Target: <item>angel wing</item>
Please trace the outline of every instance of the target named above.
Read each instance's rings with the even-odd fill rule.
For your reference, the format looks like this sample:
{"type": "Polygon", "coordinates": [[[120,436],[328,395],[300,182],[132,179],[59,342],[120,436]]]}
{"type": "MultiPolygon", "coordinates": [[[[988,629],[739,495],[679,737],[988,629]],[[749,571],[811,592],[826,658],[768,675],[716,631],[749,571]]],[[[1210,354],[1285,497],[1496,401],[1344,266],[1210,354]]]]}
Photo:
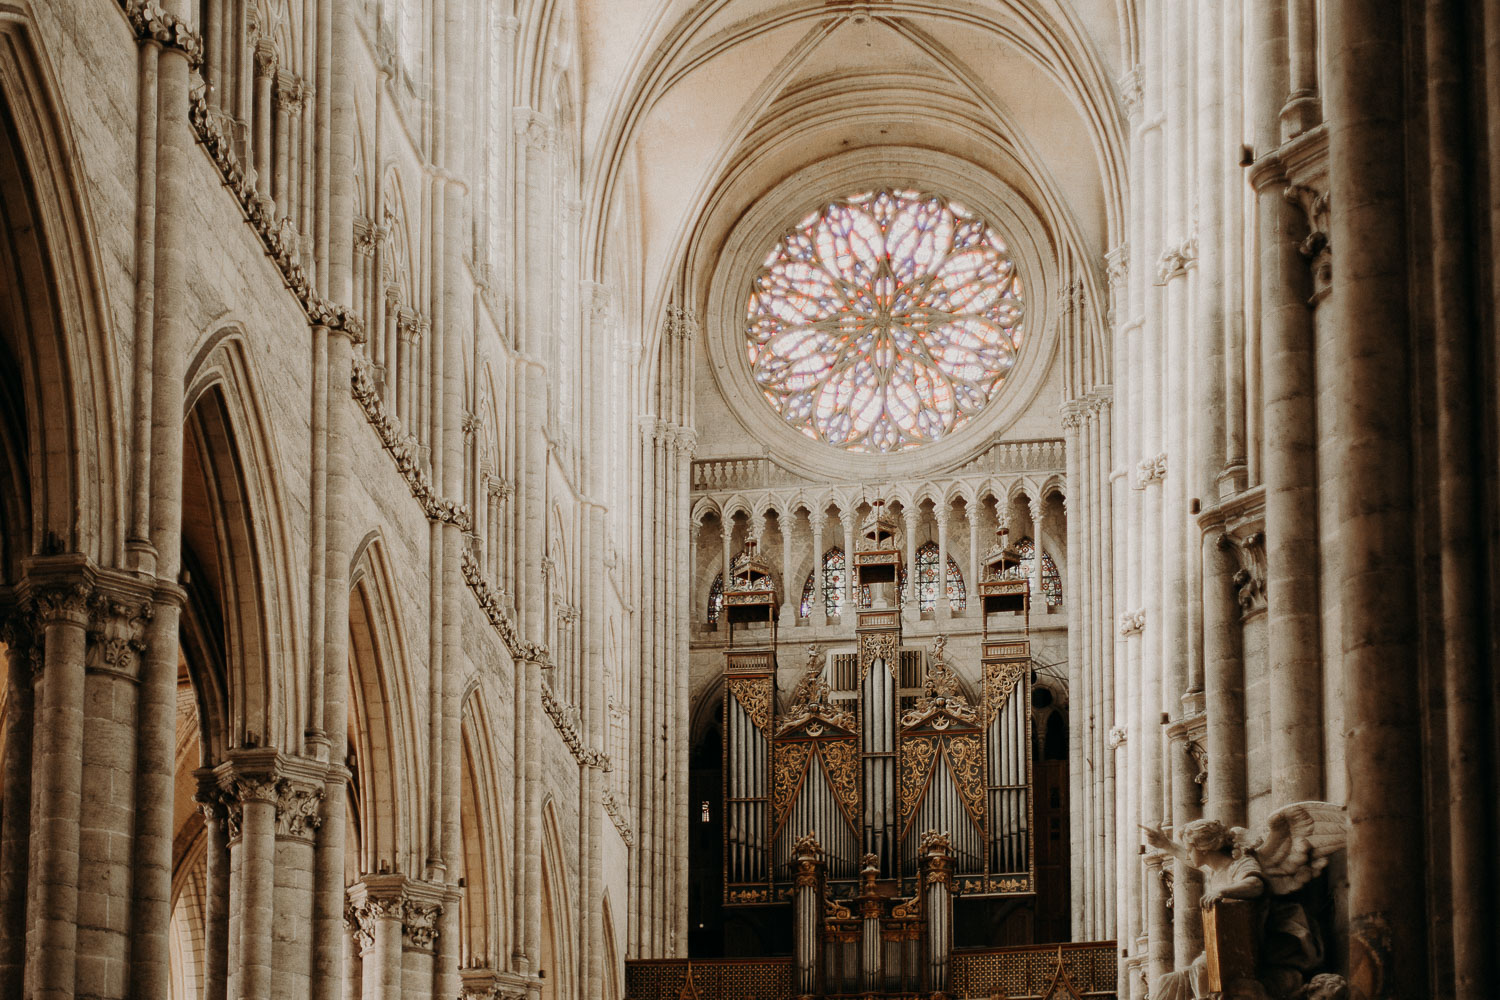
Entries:
{"type": "Polygon", "coordinates": [[[1279,895],[1296,891],[1307,884],[1325,868],[1329,857],[1346,846],[1348,831],[1346,812],[1344,806],[1318,801],[1304,801],[1286,806],[1272,814],[1267,821],[1267,833],[1253,849],[1273,892],[1279,895]]]}

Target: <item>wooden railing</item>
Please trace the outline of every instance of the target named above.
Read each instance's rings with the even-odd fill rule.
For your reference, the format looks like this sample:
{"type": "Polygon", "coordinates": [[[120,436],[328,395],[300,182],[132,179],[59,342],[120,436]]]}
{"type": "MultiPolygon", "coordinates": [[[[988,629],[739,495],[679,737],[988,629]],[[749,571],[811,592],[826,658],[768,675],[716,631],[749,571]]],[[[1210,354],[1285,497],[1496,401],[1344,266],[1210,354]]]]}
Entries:
{"type": "MultiPolygon", "coordinates": [[[[947,995],[958,1000],[1003,996],[1010,1000],[1041,1000],[1053,997],[1080,997],[1089,1000],[1116,1000],[1118,965],[1115,942],[1103,941],[954,951],[950,960],[950,981],[947,995]]],[[[678,1000],[685,996],[714,1000],[789,1000],[793,996],[791,957],[753,959],[663,960],[630,961],[626,963],[626,1000],[678,1000]]],[[[884,1000],[897,1000],[914,994],[877,994],[884,1000]]]]}

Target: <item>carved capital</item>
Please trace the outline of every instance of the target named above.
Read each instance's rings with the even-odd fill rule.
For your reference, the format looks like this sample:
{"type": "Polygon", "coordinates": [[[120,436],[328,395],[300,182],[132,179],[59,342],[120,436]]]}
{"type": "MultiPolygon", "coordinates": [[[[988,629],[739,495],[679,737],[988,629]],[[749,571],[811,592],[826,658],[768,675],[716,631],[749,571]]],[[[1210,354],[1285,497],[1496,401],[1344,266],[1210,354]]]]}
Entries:
{"type": "Polygon", "coordinates": [[[1115,750],[1128,743],[1128,727],[1116,725],[1110,728],[1107,735],[1107,747],[1111,750],[1115,750]]]}
{"type": "Polygon", "coordinates": [[[86,628],[90,622],[90,608],[93,589],[91,584],[80,580],[67,583],[49,583],[35,590],[31,595],[31,613],[37,626],[43,629],[52,625],[72,625],[86,628]]]}
{"type": "Polygon", "coordinates": [[[524,147],[542,152],[549,151],[552,147],[555,137],[553,123],[549,117],[532,109],[524,107],[515,107],[512,113],[512,127],[517,138],[524,147]]]}
{"type": "Polygon", "coordinates": [[[130,0],[126,5],[126,15],[139,42],[160,44],[164,47],[181,51],[187,56],[191,68],[197,69],[202,63],[203,46],[201,38],[191,30],[187,23],[152,0],[130,0]]]}
{"type": "Polygon", "coordinates": [[[256,78],[265,78],[274,76],[277,72],[278,60],[274,45],[270,39],[260,38],[253,47],[253,57],[256,78]]]}
{"type": "Polygon", "coordinates": [[[1143,631],[1146,621],[1145,609],[1123,612],[1119,617],[1119,634],[1123,636],[1138,634],[1143,631]]]}
{"type": "Polygon", "coordinates": [[[320,814],[324,790],[319,786],[283,780],[277,783],[277,798],[276,831],[278,836],[305,839],[311,839],[316,830],[321,826],[322,818],[320,814]]]}
{"type": "Polygon", "coordinates": [[[444,909],[441,904],[408,899],[404,903],[402,912],[403,941],[413,947],[425,950],[431,950],[439,934],[438,921],[444,909]]]}

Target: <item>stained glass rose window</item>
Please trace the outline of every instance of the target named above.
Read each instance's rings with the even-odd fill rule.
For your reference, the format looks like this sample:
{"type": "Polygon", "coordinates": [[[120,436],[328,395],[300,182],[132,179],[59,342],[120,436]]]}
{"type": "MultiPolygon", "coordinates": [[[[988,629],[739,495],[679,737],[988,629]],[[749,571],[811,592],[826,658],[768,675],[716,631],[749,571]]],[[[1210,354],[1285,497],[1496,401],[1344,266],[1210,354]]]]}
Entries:
{"type": "Polygon", "coordinates": [[[961,204],[940,196],[903,190],[880,190],[826,203],[781,239],[754,280],[748,301],[747,346],[752,375],[767,400],[789,423],[810,438],[854,451],[893,452],[940,439],[979,412],[1000,388],[1022,345],[1023,285],[1002,238],[961,204]]]}

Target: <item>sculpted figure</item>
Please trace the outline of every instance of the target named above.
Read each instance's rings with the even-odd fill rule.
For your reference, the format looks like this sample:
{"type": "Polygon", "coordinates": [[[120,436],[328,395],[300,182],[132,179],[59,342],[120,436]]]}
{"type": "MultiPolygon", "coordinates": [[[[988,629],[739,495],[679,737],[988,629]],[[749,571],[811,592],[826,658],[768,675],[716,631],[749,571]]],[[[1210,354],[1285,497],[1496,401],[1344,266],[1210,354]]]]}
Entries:
{"type": "MultiPolygon", "coordinates": [[[[1269,817],[1265,834],[1257,838],[1244,828],[1227,828],[1216,820],[1198,820],[1184,825],[1180,841],[1170,838],[1157,826],[1143,826],[1149,845],[1204,873],[1205,946],[1217,954],[1223,982],[1210,984],[1206,952],[1189,968],[1166,974],[1152,993],[1157,1000],[1191,1000],[1221,993],[1225,998],[1290,998],[1301,993],[1308,977],[1324,965],[1324,948],[1318,922],[1307,910],[1304,889],[1326,867],[1329,857],[1347,844],[1347,823],[1342,806],[1320,802],[1301,802],[1284,807],[1269,817]],[[1221,919],[1217,907],[1234,900],[1249,908],[1245,919],[1221,919]],[[1235,969],[1234,955],[1253,956],[1253,969],[1235,969]]],[[[1324,975],[1314,979],[1324,990],[1340,977],[1324,975]]]]}
{"type": "Polygon", "coordinates": [[[826,656],[822,649],[815,645],[808,645],[808,661],[803,675],[792,693],[790,703],[795,711],[809,705],[819,705],[828,701],[831,687],[823,677],[826,656]]]}

